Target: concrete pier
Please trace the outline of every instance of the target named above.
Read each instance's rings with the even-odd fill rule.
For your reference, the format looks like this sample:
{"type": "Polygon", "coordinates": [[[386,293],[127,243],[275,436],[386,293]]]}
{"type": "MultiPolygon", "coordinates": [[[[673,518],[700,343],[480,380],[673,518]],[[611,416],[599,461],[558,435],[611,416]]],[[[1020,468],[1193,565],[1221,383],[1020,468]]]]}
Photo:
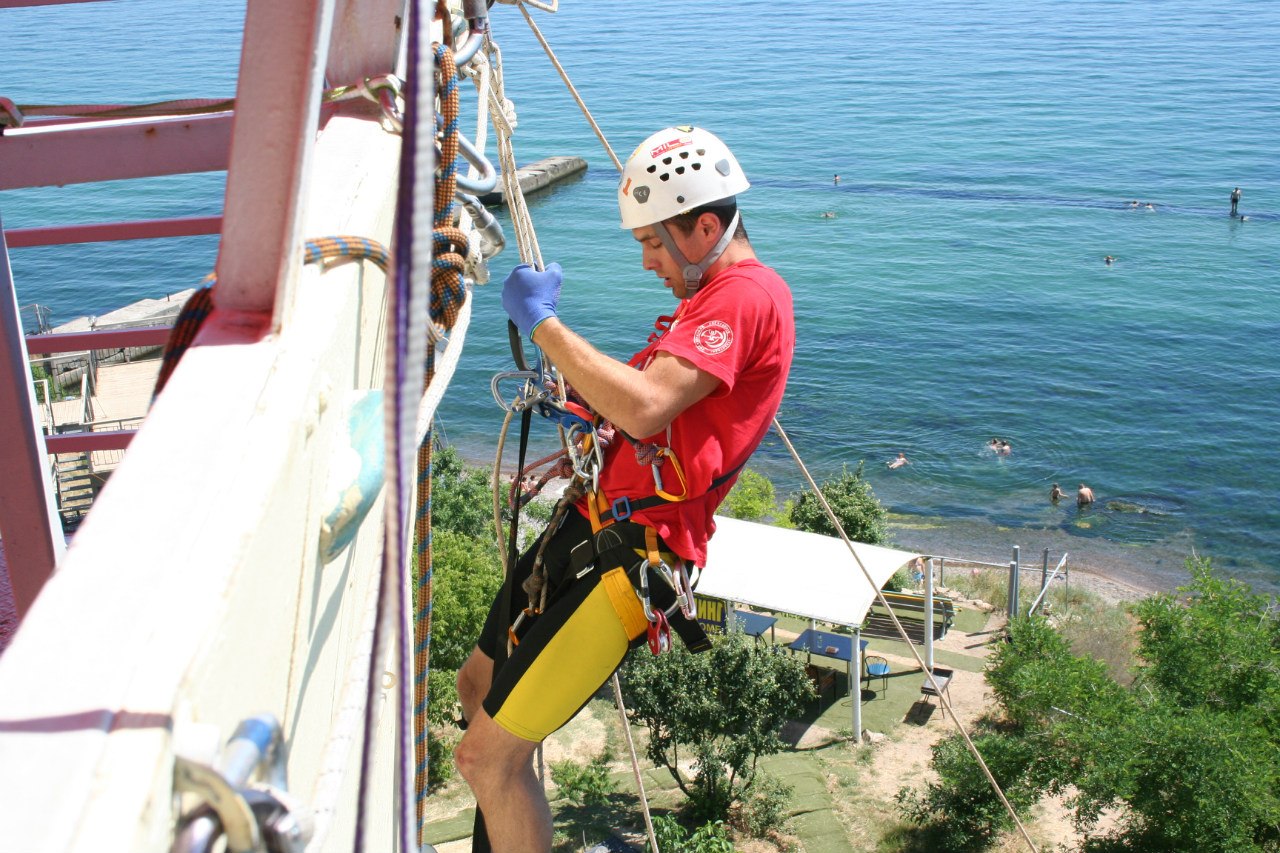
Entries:
{"type": "MultiPolygon", "coordinates": [[[[583,158],[574,156],[552,156],[518,168],[517,173],[521,191],[526,195],[540,190],[585,171],[588,163],[583,158]]],[[[487,205],[505,204],[504,192],[500,181],[497,189],[480,197],[480,201],[487,205]]]]}

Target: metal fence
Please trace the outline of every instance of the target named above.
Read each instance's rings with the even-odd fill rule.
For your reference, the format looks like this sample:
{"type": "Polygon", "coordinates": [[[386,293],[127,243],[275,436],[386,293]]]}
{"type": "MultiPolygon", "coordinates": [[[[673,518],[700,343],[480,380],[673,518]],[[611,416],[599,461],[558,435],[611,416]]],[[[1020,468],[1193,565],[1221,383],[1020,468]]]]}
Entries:
{"type": "Polygon", "coordinates": [[[1026,610],[1027,615],[1034,613],[1043,603],[1051,583],[1060,578],[1069,592],[1069,552],[1064,552],[1054,568],[1050,570],[1050,551],[1047,547],[1042,551],[1040,565],[1023,565],[1019,546],[1013,545],[1011,559],[1008,563],[998,563],[951,556],[931,556],[929,565],[937,567],[937,583],[941,586],[946,586],[946,571],[999,570],[1008,573],[1008,601],[1006,612],[1010,614],[1021,613],[1020,598],[1024,572],[1038,577],[1038,593],[1030,606],[1026,610]]]}

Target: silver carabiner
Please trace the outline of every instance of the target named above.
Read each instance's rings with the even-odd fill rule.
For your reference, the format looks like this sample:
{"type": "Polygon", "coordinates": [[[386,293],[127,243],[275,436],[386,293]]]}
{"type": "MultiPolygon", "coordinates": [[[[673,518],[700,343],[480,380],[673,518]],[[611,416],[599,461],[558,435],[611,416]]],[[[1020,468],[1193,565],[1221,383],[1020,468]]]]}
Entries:
{"type": "Polygon", "coordinates": [[[695,619],[697,614],[696,602],[694,596],[693,586],[684,561],[680,559],[674,572],[675,585],[677,594],[677,602],[683,615],[689,619],[695,619]]]}
{"type": "Polygon", "coordinates": [[[645,616],[650,623],[657,623],[657,618],[654,613],[651,603],[648,575],[648,570],[651,564],[645,559],[640,565],[640,589],[637,593],[642,605],[645,616]]]}
{"type": "Polygon", "coordinates": [[[505,411],[511,412],[520,411],[546,397],[546,390],[540,390],[535,393],[531,393],[530,386],[535,386],[540,376],[536,371],[508,371],[495,374],[491,381],[491,391],[497,405],[505,411]],[[515,402],[509,404],[501,391],[500,384],[504,381],[513,379],[523,380],[526,384],[522,394],[515,398],[515,402]]]}

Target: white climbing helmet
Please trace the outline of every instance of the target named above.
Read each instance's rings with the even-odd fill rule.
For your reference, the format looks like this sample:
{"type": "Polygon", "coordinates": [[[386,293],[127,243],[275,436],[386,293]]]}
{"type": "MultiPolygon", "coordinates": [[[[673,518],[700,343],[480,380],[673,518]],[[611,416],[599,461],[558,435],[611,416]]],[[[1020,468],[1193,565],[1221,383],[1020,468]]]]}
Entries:
{"type": "Polygon", "coordinates": [[[621,227],[628,230],[658,223],[694,208],[731,197],[747,189],[750,185],[736,159],[727,146],[715,135],[701,128],[684,125],[664,129],[650,136],[637,147],[626,163],[618,188],[621,227]]]}

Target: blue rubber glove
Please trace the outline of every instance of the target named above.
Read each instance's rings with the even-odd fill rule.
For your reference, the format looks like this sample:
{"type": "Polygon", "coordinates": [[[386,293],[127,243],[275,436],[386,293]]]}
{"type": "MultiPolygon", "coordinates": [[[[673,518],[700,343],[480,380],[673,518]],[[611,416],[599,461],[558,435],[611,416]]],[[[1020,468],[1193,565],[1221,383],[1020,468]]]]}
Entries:
{"type": "Polygon", "coordinates": [[[562,268],[556,263],[552,263],[542,271],[538,271],[528,264],[517,265],[504,282],[502,300],[504,308],[521,333],[531,339],[538,325],[545,320],[555,316],[563,278],[562,268]]]}

